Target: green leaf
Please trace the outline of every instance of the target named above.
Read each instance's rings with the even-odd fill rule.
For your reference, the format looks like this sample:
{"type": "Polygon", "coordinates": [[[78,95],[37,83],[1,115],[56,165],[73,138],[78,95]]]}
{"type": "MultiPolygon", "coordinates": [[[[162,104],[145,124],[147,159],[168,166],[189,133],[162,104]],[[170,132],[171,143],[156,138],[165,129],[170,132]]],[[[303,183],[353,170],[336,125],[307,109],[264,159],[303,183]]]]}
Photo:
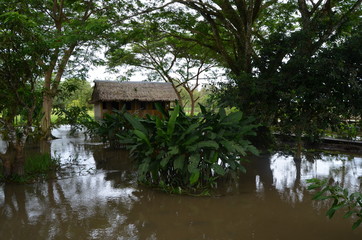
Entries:
{"type": "Polygon", "coordinates": [[[335,213],[336,210],[334,208],[330,208],[326,213],[326,215],[330,218],[332,218],[335,213]]]}
{"type": "Polygon", "coordinates": [[[202,141],[198,143],[197,144],[197,148],[201,149],[202,148],[212,148],[217,149],[219,148],[219,144],[217,142],[210,140],[208,141],[202,141]]]}
{"type": "Polygon", "coordinates": [[[353,211],[349,211],[342,217],[347,218],[348,218],[352,216],[354,212],[353,211]]]}
{"type": "Polygon", "coordinates": [[[174,161],[174,169],[177,169],[182,170],[184,166],[185,159],[185,155],[179,155],[174,161]]]}
{"type": "Polygon", "coordinates": [[[168,154],[171,155],[175,155],[179,153],[179,149],[178,146],[171,146],[170,148],[169,146],[169,150],[168,154]]]}
{"type": "Polygon", "coordinates": [[[207,113],[206,109],[203,105],[199,104],[200,109],[202,114],[206,114],[207,113]]]}
{"type": "Polygon", "coordinates": [[[136,129],[136,130],[133,131],[136,136],[145,142],[146,142],[146,143],[150,148],[151,146],[150,142],[149,140],[145,133],[141,131],[136,129]]]}
{"type": "Polygon", "coordinates": [[[124,116],[128,122],[132,125],[133,128],[142,132],[145,134],[148,134],[148,132],[141,122],[135,117],[128,113],[125,113],[124,116]]]}
{"type": "Polygon", "coordinates": [[[352,226],[353,231],[355,229],[362,223],[362,219],[359,219],[355,222],[354,223],[352,226]]]}
{"type": "Polygon", "coordinates": [[[193,172],[192,173],[189,179],[190,183],[190,185],[194,185],[199,179],[200,175],[200,173],[198,170],[193,172]]]}
{"type": "Polygon", "coordinates": [[[138,169],[139,177],[142,178],[149,169],[149,163],[150,162],[146,161],[144,162],[141,164],[140,164],[138,169]]]}
{"type": "Polygon", "coordinates": [[[192,173],[197,170],[199,162],[200,162],[200,154],[195,154],[191,155],[189,160],[188,169],[189,173],[192,173]]]}
{"type": "Polygon", "coordinates": [[[238,165],[240,172],[241,172],[245,174],[246,172],[246,168],[243,166],[239,164],[239,167],[238,165]]]}
{"type": "Polygon", "coordinates": [[[222,119],[226,117],[226,113],[224,108],[220,108],[219,111],[219,115],[221,119],[222,119]]]}
{"type": "Polygon", "coordinates": [[[232,141],[231,141],[223,140],[225,141],[220,141],[220,144],[226,148],[228,152],[241,154],[241,155],[245,156],[246,154],[246,153],[243,147],[240,145],[232,141]]]}
{"type": "Polygon", "coordinates": [[[248,151],[257,156],[259,156],[260,153],[258,149],[255,147],[251,145],[249,145],[247,149],[248,151]]]}
{"type": "Polygon", "coordinates": [[[313,200],[324,200],[334,198],[331,196],[327,196],[321,195],[317,193],[315,196],[314,198],[313,196],[313,200]]]}
{"type": "Polygon", "coordinates": [[[185,139],[185,140],[182,144],[183,146],[187,146],[194,143],[195,142],[199,139],[199,136],[195,135],[188,138],[189,139],[185,139]]]}
{"type": "Polygon", "coordinates": [[[176,120],[179,114],[180,110],[180,106],[177,104],[171,114],[170,118],[168,122],[167,133],[168,136],[171,136],[173,134],[176,122],[176,120]]]}
{"type": "Polygon", "coordinates": [[[224,141],[220,141],[220,144],[224,147],[225,147],[228,152],[234,152],[235,150],[234,145],[236,145],[231,142],[232,141],[222,140],[224,141]]]}
{"type": "Polygon", "coordinates": [[[225,171],[223,167],[216,163],[212,165],[212,168],[216,174],[223,176],[224,176],[226,172],[225,171]]]}
{"type": "Polygon", "coordinates": [[[182,138],[186,135],[193,132],[193,131],[199,127],[199,124],[197,123],[193,123],[195,124],[191,124],[182,135],[181,138],[182,138]]]}
{"type": "Polygon", "coordinates": [[[212,163],[216,163],[217,162],[219,153],[215,151],[212,151],[210,154],[210,160],[208,160],[212,163]]]}
{"type": "Polygon", "coordinates": [[[156,123],[157,135],[160,137],[164,137],[166,136],[166,132],[164,131],[163,130],[162,122],[160,118],[156,117],[155,122],[156,123]]]}
{"type": "Polygon", "coordinates": [[[223,121],[222,124],[236,124],[241,120],[243,115],[242,112],[238,111],[237,112],[233,112],[228,115],[223,121]]]}
{"type": "Polygon", "coordinates": [[[163,169],[168,163],[170,159],[170,156],[166,156],[168,157],[164,157],[161,161],[160,164],[163,169]]]}

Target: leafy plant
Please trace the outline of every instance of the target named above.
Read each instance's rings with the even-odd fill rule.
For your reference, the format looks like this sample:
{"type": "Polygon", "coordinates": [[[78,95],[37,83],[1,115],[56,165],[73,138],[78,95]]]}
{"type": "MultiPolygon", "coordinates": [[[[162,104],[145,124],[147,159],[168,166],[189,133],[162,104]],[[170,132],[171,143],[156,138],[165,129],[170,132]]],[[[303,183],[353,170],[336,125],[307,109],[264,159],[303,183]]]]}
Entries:
{"type": "Polygon", "coordinates": [[[347,123],[341,122],[337,127],[337,136],[343,138],[349,139],[351,140],[356,139],[356,138],[358,134],[358,127],[354,124],[347,123]]]}
{"type": "Polygon", "coordinates": [[[68,108],[57,108],[54,114],[58,116],[58,118],[56,124],[68,124],[72,127],[71,128],[70,134],[72,135],[78,130],[82,130],[82,129],[90,127],[90,126],[94,121],[92,117],[88,115],[88,110],[86,106],[78,107],[80,106],[72,106],[68,108]]]}
{"type": "Polygon", "coordinates": [[[356,228],[362,223],[362,193],[358,192],[353,193],[349,193],[348,189],[344,189],[337,185],[329,184],[327,179],[322,180],[318,179],[311,179],[307,181],[310,185],[308,187],[309,190],[316,189],[320,190],[314,195],[313,200],[325,200],[329,199],[333,201],[332,204],[326,214],[330,218],[332,218],[337,210],[342,209],[347,209],[347,211],[344,215],[344,219],[353,216],[357,219],[352,226],[352,230],[356,228]]]}
{"type": "Polygon", "coordinates": [[[91,120],[87,122],[83,122],[83,126],[87,127],[87,133],[92,136],[96,136],[100,137],[103,142],[109,144],[113,148],[117,148],[121,146],[121,143],[119,137],[117,137],[117,134],[122,134],[126,131],[128,131],[129,125],[128,121],[124,118],[125,109],[119,110],[121,111],[116,110],[111,114],[105,114],[104,118],[100,121],[91,120]]]}
{"type": "Polygon", "coordinates": [[[143,183],[153,185],[172,192],[181,192],[186,191],[190,193],[211,188],[216,186],[216,180],[228,173],[240,171],[245,173],[245,168],[241,165],[244,161],[243,157],[249,152],[257,154],[257,150],[246,140],[246,136],[255,134],[253,130],[256,126],[252,124],[250,119],[244,119],[242,112],[233,112],[228,115],[222,107],[217,113],[207,111],[201,106],[202,113],[197,116],[187,116],[178,104],[170,114],[159,109],[163,114],[162,118],[155,116],[148,116],[144,119],[139,119],[126,112],[122,115],[129,123],[131,127],[126,131],[117,135],[122,143],[126,145],[137,164],[139,181],[143,183]]]}

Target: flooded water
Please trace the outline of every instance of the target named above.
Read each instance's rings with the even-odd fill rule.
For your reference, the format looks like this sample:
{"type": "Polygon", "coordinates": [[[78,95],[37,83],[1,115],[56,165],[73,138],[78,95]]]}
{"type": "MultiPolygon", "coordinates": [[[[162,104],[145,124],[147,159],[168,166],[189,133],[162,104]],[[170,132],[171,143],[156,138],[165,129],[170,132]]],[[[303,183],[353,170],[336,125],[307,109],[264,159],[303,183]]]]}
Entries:
{"type": "Polygon", "coordinates": [[[51,142],[50,148],[53,155],[59,157],[64,168],[57,179],[41,183],[22,185],[7,184],[0,186],[0,239],[140,239],[162,240],[209,239],[271,239],[324,239],[333,240],[350,239],[362,239],[362,227],[351,231],[352,219],[342,219],[342,213],[338,213],[331,220],[324,216],[328,205],[324,202],[311,201],[312,193],[306,190],[306,179],[317,177],[330,177],[354,191],[361,191],[362,157],[319,155],[305,156],[300,162],[296,161],[290,156],[276,153],[252,159],[247,168],[247,174],[242,175],[238,181],[221,187],[217,197],[197,197],[170,195],[137,185],[135,174],[125,151],[106,150],[102,145],[88,142],[82,137],[67,137],[67,129],[63,127],[53,132],[59,138],[51,142]]]}

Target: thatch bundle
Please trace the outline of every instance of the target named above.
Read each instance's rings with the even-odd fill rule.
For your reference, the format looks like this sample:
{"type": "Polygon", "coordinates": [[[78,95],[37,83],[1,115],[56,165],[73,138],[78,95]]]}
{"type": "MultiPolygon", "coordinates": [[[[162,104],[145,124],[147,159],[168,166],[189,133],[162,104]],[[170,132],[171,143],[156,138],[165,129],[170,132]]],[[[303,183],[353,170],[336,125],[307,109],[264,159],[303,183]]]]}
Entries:
{"type": "Polygon", "coordinates": [[[170,83],[148,82],[128,82],[106,81],[95,81],[95,84],[92,96],[91,102],[94,103],[98,102],[119,101],[135,101],[133,100],[150,102],[155,101],[174,101],[178,100],[177,94],[170,83]]]}

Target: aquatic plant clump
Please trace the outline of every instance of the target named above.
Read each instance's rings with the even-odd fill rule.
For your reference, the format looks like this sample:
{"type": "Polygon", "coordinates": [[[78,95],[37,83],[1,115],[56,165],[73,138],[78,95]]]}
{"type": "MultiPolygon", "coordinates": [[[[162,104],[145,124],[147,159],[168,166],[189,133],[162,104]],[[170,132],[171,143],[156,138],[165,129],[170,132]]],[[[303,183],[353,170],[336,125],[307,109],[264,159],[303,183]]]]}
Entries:
{"type": "Polygon", "coordinates": [[[222,107],[217,113],[207,111],[201,106],[202,113],[197,116],[187,116],[177,104],[170,114],[159,109],[163,114],[162,118],[155,116],[148,116],[144,119],[140,119],[127,113],[122,113],[124,117],[131,125],[130,129],[118,135],[120,140],[130,151],[131,157],[136,161],[138,169],[138,178],[141,183],[159,187],[165,190],[173,192],[199,192],[216,186],[217,179],[233,172],[246,172],[242,164],[245,160],[241,158],[249,152],[257,154],[257,149],[245,138],[249,135],[255,135],[254,129],[256,125],[251,124],[251,120],[243,118],[243,114],[239,111],[232,112],[228,115],[222,107]]]}

